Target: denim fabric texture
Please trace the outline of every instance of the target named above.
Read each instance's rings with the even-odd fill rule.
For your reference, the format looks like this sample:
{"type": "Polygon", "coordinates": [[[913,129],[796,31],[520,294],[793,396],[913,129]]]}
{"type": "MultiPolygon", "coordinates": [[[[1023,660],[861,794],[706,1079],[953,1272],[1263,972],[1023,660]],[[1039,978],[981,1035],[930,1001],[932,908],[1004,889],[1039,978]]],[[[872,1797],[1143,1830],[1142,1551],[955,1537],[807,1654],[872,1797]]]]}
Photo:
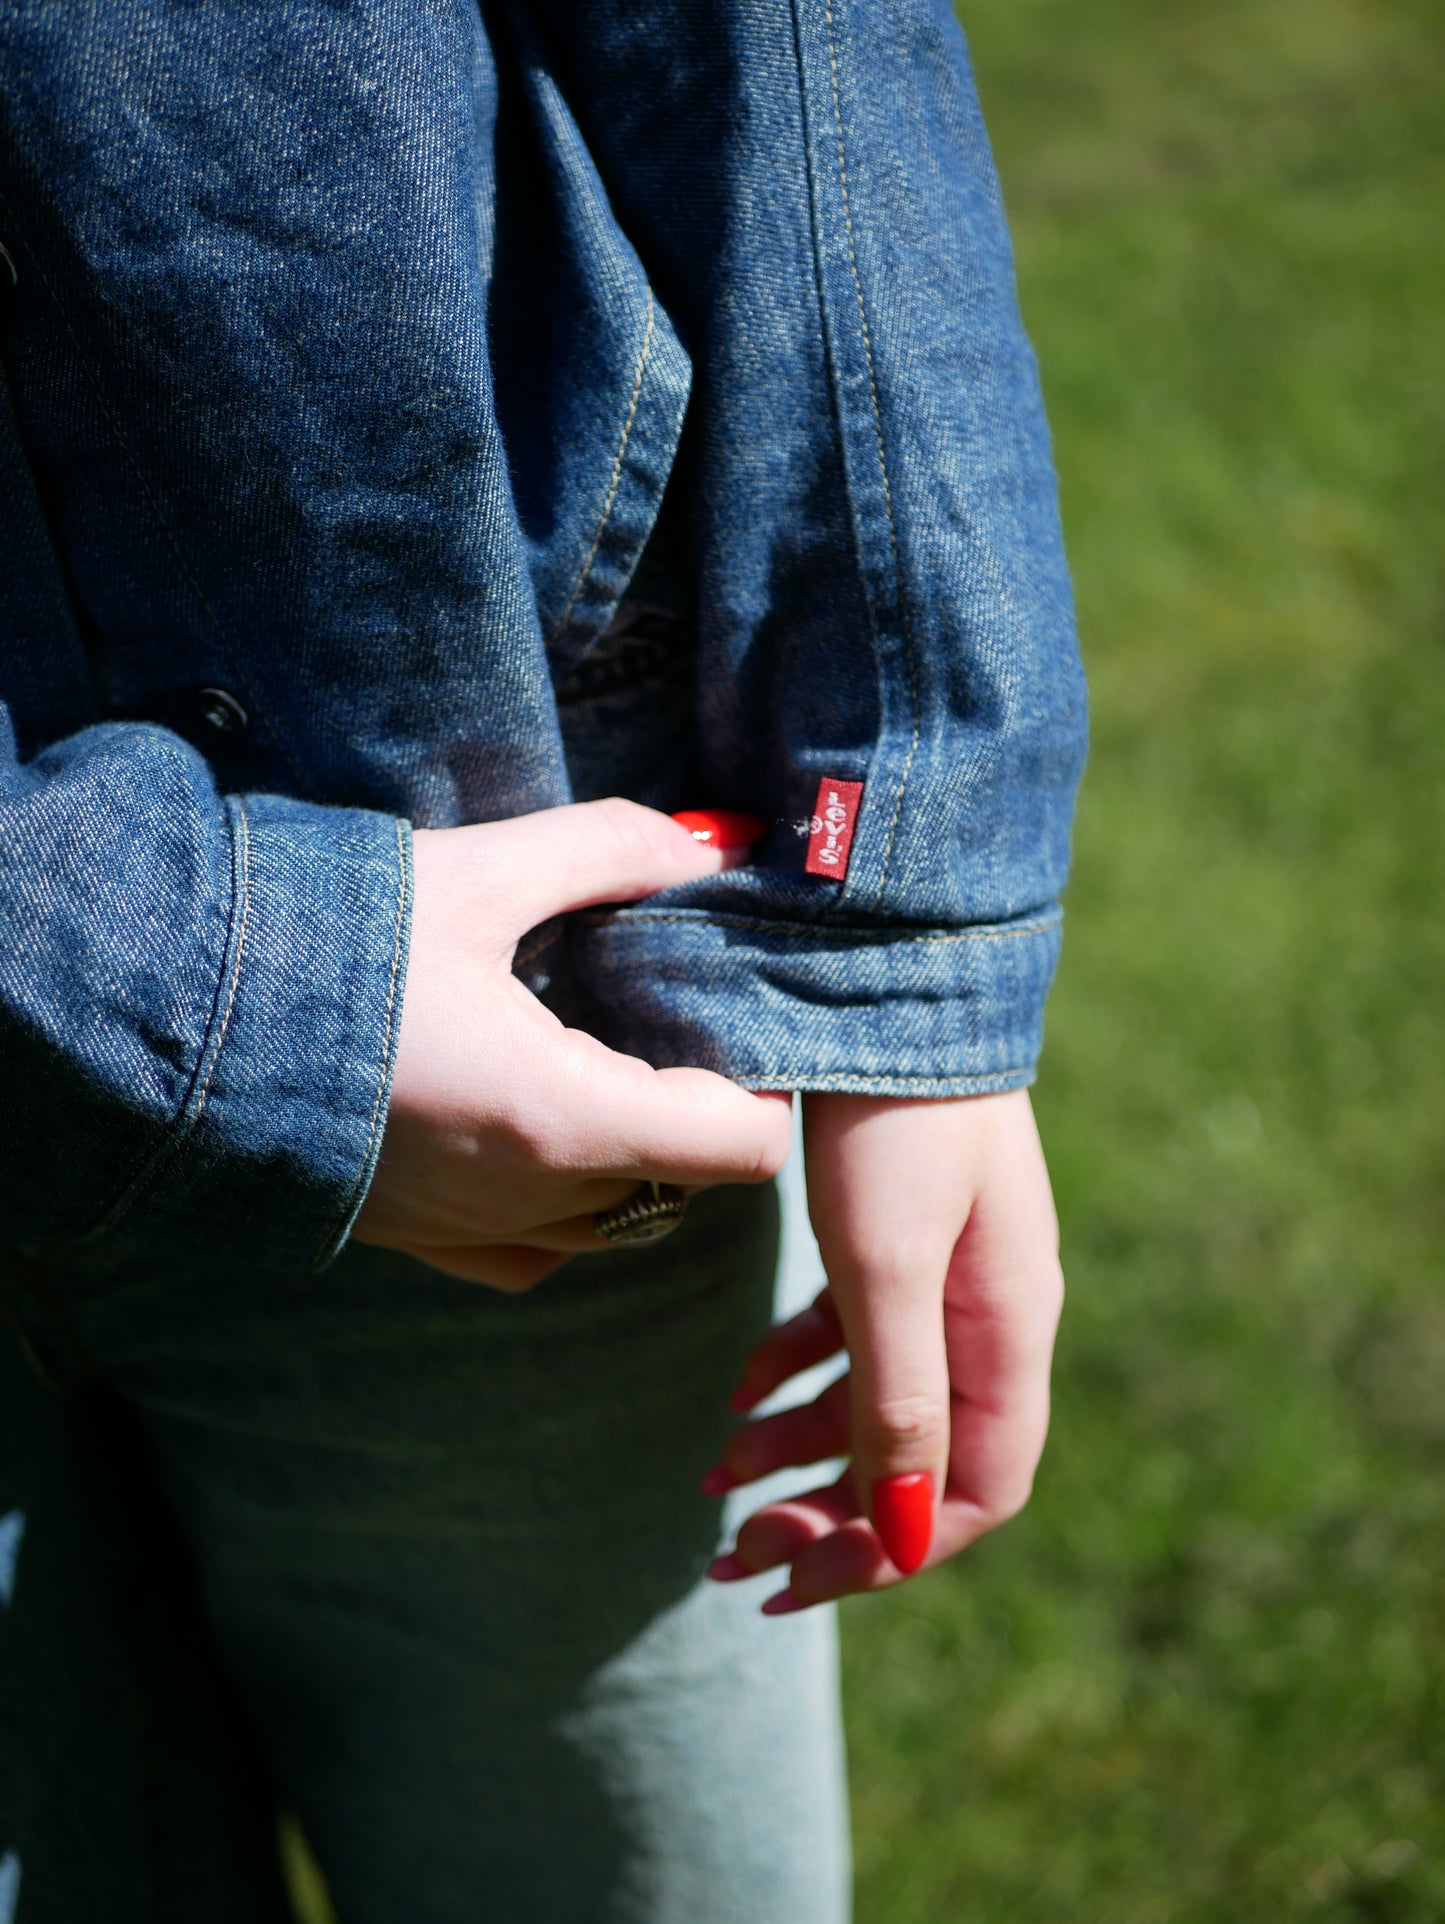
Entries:
{"type": "MultiPolygon", "coordinates": [[[[61,1376],[83,1359],[94,1374],[64,1398],[45,1393],[4,1331],[0,1339],[0,1924],[281,1924],[290,1917],[276,1878],[276,1801],[299,1813],[344,1924],[847,1924],[848,1839],[832,1609],[767,1620],[758,1610],[781,1576],[714,1586],[702,1574],[721,1543],[719,1505],[697,1487],[732,1426],[725,1397],[753,1340],[778,1312],[796,1310],[817,1288],[816,1256],[779,1231],[779,1197],[767,1186],[709,1191],[666,1243],[580,1261],[520,1299],[450,1280],[403,1257],[352,1243],[322,1275],[222,1271],[204,1250],[166,1265],[141,1265],[74,1302],[68,1354],[34,1304],[29,1327],[61,1376]]],[[[815,1480],[796,1471],[770,1483],[777,1496],[815,1480]]],[[[798,1226],[796,1177],[781,1198],[798,1226]]]]}
{"type": "Polygon", "coordinates": [[[407,952],[408,827],[493,819],[610,790],[661,806],[739,806],[772,824],[749,867],[538,935],[518,967],[569,1018],[656,1064],[703,1063],[755,1085],[947,1096],[1029,1081],[1052,967],[1085,715],[1046,428],[1015,298],[1007,232],[960,31],[943,0],[495,0],[450,4],[124,0],[82,13],[44,0],[0,0],[0,696],[0,1232],[12,1249],[90,1270],[193,1247],[197,1238],[285,1268],[332,1258],[364,1193],[381,1130],[407,952]],[[805,836],[825,776],[864,785],[849,868],[838,881],[804,873],[805,836]]]}

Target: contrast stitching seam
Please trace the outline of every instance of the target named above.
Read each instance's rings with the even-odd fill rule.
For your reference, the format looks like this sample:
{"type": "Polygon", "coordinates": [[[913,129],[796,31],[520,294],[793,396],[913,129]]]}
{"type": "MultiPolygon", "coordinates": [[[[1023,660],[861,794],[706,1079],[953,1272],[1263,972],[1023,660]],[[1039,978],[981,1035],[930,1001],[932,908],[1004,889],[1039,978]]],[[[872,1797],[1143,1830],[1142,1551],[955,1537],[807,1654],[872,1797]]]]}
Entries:
{"type": "Polygon", "coordinates": [[[1044,934],[1061,925],[1061,914],[1043,921],[1011,927],[902,933],[876,930],[856,925],[810,925],[804,930],[765,920],[695,911],[675,913],[642,911],[610,918],[578,917],[590,927],[619,929],[646,924],[650,926],[667,923],[705,927],[717,925],[759,931],[806,943],[821,938],[862,942],[878,946],[930,942],[1003,941],[1044,934]]]}
{"type": "Polygon", "coordinates": [[[244,803],[238,800],[239,846],[239,867],[241,902],[236,954],[226,1005],[217,1034],[215,1046],[197,1100],[191,1123],[198,1121],[205,1105],[228,1028],[239,984],[249,919],[249,825],[244,803]]]}
{"type": "MultiPolygon", "coordinates": [[[[71,341],[106,423],[148,503],[165,538],[197,602],[226,647],[231,669],[265,730],[302,786],[307,786],[305,776],[284,741],[279,736],[241,670],[230,632],[211,604],[177,540],[164,511],[113,412],[58,291],[35,252],[21,239],[25,252],[54,303],[71,341]]],[[[0,202],[13,222],[16,216],[8,200],[0,193],[0,202]]]]}
{"type": "Polygon", "coordinates": [[[889,478],[870,330],[868,324],[855,242],[843,134],[840,91],[831,0],[824,0],[841,191],[850,262],[861,325],[880,468],[895,574],[896,594],[905,637],[912,717],[911,741],[900,778],[874,898],[875,903],[882,897],[906,787],[920,739],[919,701],[913,635],[906,594],[889,478]]]}
{"type": "Polygon", "coordinates": [[[109,1233],[124,1222],[139,1201],[146,1195],[200,1123],[214,1078],[235,1002],[242,966],[249,914],[249,828],[243,802],[237,801],[236,890],[239,906],[236,945],[224,1009],[203,1063],[203,1071],[188,1113],[127,1198],[91,1234],[109,1233]]]}
{"type": "Polygon", "coordinates": [[[598,526],[576,582],[557,622],[547,638],[549,642],[556,640],[565,628],[578,598],[588,578],[610,518],[620,484],[623,464],[640,399],[646,366],[649,358],[654,331],[655,301],[650,285],[647,292],[647,309],[644,335],[637,363],[631,396],[598,526]]]}
{"type": "Polygon", "coordinates": [[[398,861],[398,899],[389,985],[384,1019],[381,1064],[360,1172],[342,1207],[333,1220],[313,1260],[313,1266],[322,1261],[350,1213],[358,1192],[366,1178],[377,1133],[387,1081],[386,1069],[389,1062],[406,902],[407,863],[402,821],[398,818],[395,823],[398,861]]]}
{"type": "Polygon", "coordinates": [[[966,1084],[972,1089],[1009,1082],[1034,1073],[1031,1063],[999,1071],[948,1077],[916,1075],[901,1073],[881,1075],[847,1072],[829,1076],[808,1069],[772,1071],[766,1076],[752,1077],[745,1071],[736,1072],[733,1078],[749,1089],[780,1087],[803,1088],[803,1092],[826,1092],[831,1088],[858,1084],[899,1083],[955,1086],[966,1084]]]}

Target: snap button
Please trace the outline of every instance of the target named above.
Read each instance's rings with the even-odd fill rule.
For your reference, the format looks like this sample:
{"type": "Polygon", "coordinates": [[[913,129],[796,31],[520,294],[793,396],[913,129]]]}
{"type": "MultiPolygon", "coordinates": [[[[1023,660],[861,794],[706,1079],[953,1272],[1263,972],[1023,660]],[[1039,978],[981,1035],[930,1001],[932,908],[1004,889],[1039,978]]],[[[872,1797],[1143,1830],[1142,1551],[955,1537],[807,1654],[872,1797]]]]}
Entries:
{"type": "Polygon", "coordinates": [[[207,686],[198,691],[197,699],[200,716],[212,728],[220,733],[232,734],[244,731],[249,726],[249,717],[241,703],[227,690],[214,686],[207,686]]]}

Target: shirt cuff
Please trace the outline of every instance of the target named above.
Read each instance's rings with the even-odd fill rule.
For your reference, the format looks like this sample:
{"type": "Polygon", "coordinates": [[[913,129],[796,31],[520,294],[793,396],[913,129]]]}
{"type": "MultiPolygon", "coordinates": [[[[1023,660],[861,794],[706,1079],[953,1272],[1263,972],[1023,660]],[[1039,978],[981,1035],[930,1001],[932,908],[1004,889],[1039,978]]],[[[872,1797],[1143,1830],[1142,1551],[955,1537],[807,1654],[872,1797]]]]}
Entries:
{"type": "Polygon", "coordinates": [[[584,1024],[610,1046],[662,1066],[696,1066],[715,1070],[750,1088],[929,1097],[967,1096],[1022,1086],[1032,1082],[1042,1041],[1043,1009],[1058,957],[1062,915],[1053,907],[1019,921],[958,929],[789,925],[698,910],[634,910],[573,919],[569,961],[585,1003],[584,1024]]]}
{"type": "Polygon", "coordinates": [[[272,796],[230,798],[231,906],[225,956],[207,1037],[184,1105],[155,1157],[84,1242],[100,1265],[158,1251],[206,1251],[224,1268],[306,1269],[329,1262],[344,1243],[377,1164],[395,1053],[410,928],[411,844],[407,822],[367,811],[325,808],[272,796]]]}

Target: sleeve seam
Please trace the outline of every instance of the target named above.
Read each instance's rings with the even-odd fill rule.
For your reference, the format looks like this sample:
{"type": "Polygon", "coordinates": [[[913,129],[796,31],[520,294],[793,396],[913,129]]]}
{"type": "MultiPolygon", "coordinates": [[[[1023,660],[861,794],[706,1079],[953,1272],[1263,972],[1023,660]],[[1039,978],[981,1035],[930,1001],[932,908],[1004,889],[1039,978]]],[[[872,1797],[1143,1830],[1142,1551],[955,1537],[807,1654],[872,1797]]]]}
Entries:
{"type": "MultiPolygon", "coordinates": [[[[872,417],[892,560],[898,614],[903,632],[909,682],[911,729],[909,746],[899,778],[873,900],[875,906],[883,897],[907,785],[919,744],[921,728],[916,650],[894,507],[878,389],[872,339],[860,273],[847,168],[836,39],[832,0],[824,0],[824,6],[840,191],[850,265],[863,344],[872,417]]],[[[835,398],[841,414],[843,402],[839,392],[835,398]]],[[[885,702],[880,720],[887,716],[885,702]]],[[[860,564],[866,567],[860,547],[860,564]]]]}
{"type": "MultiPolygon", "coordinates": [[[[249,914],[249,826],[243,802],[235,798],[232,829],[232,893],[231,920],[236,933],[229,966],[217,986],[216,1006],[225,998],[218,1021],[214,1015],[191,1086],[168,1135],[130,1186],[91,1229],[76,1239],[79,1244],[92,1241],[120,1226],[140,1202],[193,1134],[203,1115],[234,1007],[243,962],[249,914]]],[[[232,947],[228,928],[227,948],[232,947]]]]}
{"type": "Polygon", "coordinates": [[[313,1259],[312,1268],[318,1268],[324,1265],[338,1237],[349,1220],[370,1177],[378,1133],[389,1087],[397,993],[406,917],[408,870],[404,823],[400,817],[394,822],[397,850],[398,875],[397,908],[393,934],[393,946],[377,1082],[360,1169],[341,1206],[332,1219],[313,1259]]]}
{"type": "Polygon", "coordinates": [[[649,284],[644,334],[636,366],[633,386],[598,526],[566,604],[547,640],[550,644],[563,633],[578,599],[589,577],[601,543],[611,517],[641,396],[654,333],[656,308],[654,295],[649,284]]]}
{"type": "Polygon", "coordinates": [[[754,1092],[786,1089],[803,1093],[849,1093],[859,1084],[913,1084],[956,1087],[958,1093],[987,1093],[993,1090],[1016,1087],[1031,1082],[1036,1074],[1034,1065],[1027,1064],[997,1071],[953,1076],[926,1076],[903,1071],[877,1074],[846,1072],[830,1075],[806,1070],[769,1072],[766,1076],[753,1076],[741,1071],[734,1079],[743,1087],[754,1092]]]}
{"type": "Polygon", "coordinates": [[[639,911],[611,917],[584,915],[578,919],[591,928],[622,928],[645,925],[678,924],[702,927],[721,926],[750,930],[804,943],[820,940],[851,941],[859,945],[880,947],[930,942],[992,942],[1013,940],[1046,934],[1062,923],[1062,911],[1024,924],[992,925],[956,930],[927,929],[915,931],[881,930],[867,926],[829,923],[800,927],[794,924],[730,914],[716,914],[700,909],[683,911],[639,911]]]}

